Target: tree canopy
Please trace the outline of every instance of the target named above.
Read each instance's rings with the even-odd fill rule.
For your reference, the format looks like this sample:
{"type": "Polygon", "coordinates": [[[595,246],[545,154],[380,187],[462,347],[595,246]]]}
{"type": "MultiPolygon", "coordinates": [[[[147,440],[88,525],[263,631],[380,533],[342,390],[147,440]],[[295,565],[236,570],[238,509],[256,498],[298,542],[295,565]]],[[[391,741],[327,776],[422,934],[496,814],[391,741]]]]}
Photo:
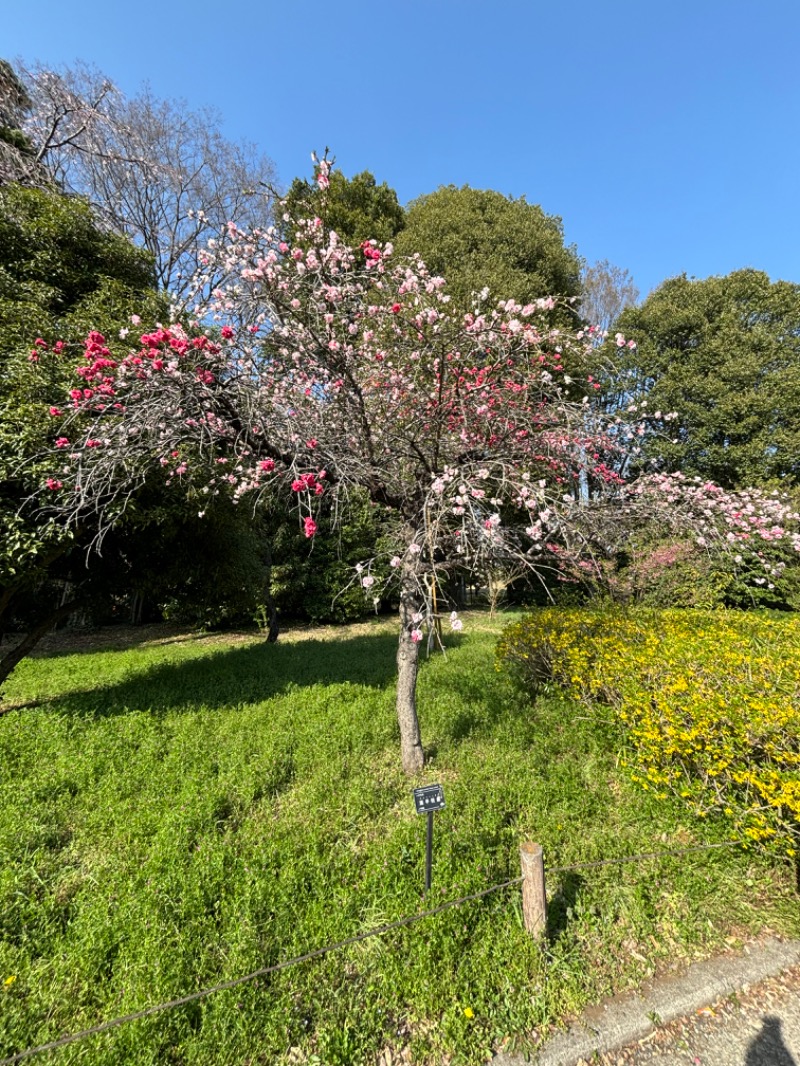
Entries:
{"type": "MultiPolygon", "coordinates": [[[[0,188],[0,461],[0,625],[29,598],[34,587],[57,561],[63,575],[88,577],[84,550],[74,553],[82,558],[68,563],[67,558],[80,535],[42,512],[33,496],[42,476],[42,461],[55,442],[57,420],[50,412],[63,403],[65,389],[75,383],[54,347],[58,339],[66,346],[100,319],[118,331],[130,326],[129,316],[134,308],[152,315],[167,310],[155,295],[152,259],[122,237],[99,230],[86,203],[48,190],[10,184],[0,188]]],[[[7,668],[0,663],[0,681],[7,668]]]]}
{"type": "Polygon", "coordinates": [[[622,402],[646,400],[650,410],[674,411],[677,415],[670,434],[653,435],[645,445],[645,455],[657,460],[661,469],[706,477],[728,488],[761,484],[772,479],[795,485],[800,474],[800,286],[784,281],[772,282],[765,273],[749,269],[703,280],[688,279],[685,275],[666,281],[639,306],[625,309],[616,325],[638,345],[615,353],[621,374],[616,385],[622,402]]]}
{"type": "Polygon", "coordinates": [[[405,213],[398,201],[396,192],[385,181],[379,185],[371,172],[365,171],[348,178],[339,170],[332,170],[326,178],[328,183],[323,189],[313,180],[295,178],[285,196],[285,209],[291,218],[322,217],[324,225],[337,233],[342,240],[351,245],[358,245],[372,238],[382,243],[391,242],[405,225],[405,213]]]}
{"type": "MultiPolygon", "coordinates": [[[[512,298],[524,305],[543,297],[577,298],[581,293],[580,262],[574,247],[565,247],[562,222],[558,217],[547,215],[538,205],[530,204],[523,198],[507,197],[498,192],[448,185],[408,204],[405,227],[395,240],[399,254],[420,253],[430,272],[448,277],[448,292],[463,310],[471,309],[474,303],[473,295],[488,287],[493,298],[512,298]]],[[[576,318],[560,314],[572,323],[576,318]]]]}

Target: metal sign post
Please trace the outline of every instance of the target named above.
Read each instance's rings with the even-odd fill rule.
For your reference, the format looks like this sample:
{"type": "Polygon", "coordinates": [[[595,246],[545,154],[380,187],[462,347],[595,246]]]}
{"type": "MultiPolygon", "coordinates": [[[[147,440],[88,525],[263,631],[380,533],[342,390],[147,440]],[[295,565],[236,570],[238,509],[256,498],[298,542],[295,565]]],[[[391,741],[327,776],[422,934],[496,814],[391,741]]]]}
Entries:
{"type": "Polygon", "coordinates": [[[425,880],[425,892],[430,891],[431,883],[433,838],[433,817],[435,811],[444,809],[445,805],[444,795],[442,785],[436,784],[414,789],[413,793],[417,815],[427,814],[426,851],[425,880]]]}

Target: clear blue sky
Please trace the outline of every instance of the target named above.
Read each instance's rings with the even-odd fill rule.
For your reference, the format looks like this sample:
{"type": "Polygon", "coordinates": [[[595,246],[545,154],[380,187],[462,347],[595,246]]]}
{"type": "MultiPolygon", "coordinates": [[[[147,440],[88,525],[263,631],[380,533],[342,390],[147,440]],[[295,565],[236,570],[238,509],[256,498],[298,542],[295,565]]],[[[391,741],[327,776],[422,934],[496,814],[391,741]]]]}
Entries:
{"type": "Polygon", "coordinates": [[[800,3],[796,0],[373,0],[247,0],[228,4],[203,0],[72,0],[7,0],[0,24],[0,56],[57,65],[80,59],[93,63],[129,94],[147,80],[157,95],[219,108],[229,137],[253,140],[275,161],[281,181],[310,172],[309,151],[330,145],[344,174],[368,169],[395,188],[404,203],[445,183],[465,184],[521,196],[562,217],[567,238],[589,262],[603,257],[630,270],[643,294],[674,274],[704,277],[748,266],[800,283],[800,3]]]}

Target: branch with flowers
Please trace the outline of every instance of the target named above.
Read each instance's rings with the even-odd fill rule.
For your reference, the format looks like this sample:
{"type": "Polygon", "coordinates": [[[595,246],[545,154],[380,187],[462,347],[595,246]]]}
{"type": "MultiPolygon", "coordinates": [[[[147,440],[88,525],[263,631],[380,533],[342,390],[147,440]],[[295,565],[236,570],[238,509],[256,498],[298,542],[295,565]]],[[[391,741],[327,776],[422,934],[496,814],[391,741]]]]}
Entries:
{"type": "Polygon", "coordinates": [[[800,514],[790,496],[777,490],[754,489],[726,490],[708,480],[676,473],[650,473],[624,485],[614,497],[591,501],[583,510],[581,523],[572,525],[584,544],[582,550],[560,551],[563,574],[621,602],[653,602],[659,582],[665,582],[672,595],[665,606],[674,606],[682,569],[695,586],[682,592],[690,598],[679,606],[745,606],[790,607],[797,603],[797,580],[800,557],[800,514]]]}

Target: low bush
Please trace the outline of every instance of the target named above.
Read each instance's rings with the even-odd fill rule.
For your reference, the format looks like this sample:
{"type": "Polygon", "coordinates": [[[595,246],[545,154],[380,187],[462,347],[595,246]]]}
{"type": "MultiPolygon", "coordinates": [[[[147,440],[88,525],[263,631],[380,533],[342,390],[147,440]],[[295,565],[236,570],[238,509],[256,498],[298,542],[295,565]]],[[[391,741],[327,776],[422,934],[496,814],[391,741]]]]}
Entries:
{"type": "Polygon", "coordinates": [[[661,795],[671,792],[681,797],[700,818],[716,812],[730,819],[738,831],[755,842],[775,842],[790,855],[796,856],[800,831],[800,618],[776,618],[757,613],[623,609],[608,606],[592,610],[540,610],[505,629],[496,650],[498,668],[510,670],[534,690],[552,683],[589,705],[609,705],[625,730],[627,763],[640,786],[661,795]]]}

